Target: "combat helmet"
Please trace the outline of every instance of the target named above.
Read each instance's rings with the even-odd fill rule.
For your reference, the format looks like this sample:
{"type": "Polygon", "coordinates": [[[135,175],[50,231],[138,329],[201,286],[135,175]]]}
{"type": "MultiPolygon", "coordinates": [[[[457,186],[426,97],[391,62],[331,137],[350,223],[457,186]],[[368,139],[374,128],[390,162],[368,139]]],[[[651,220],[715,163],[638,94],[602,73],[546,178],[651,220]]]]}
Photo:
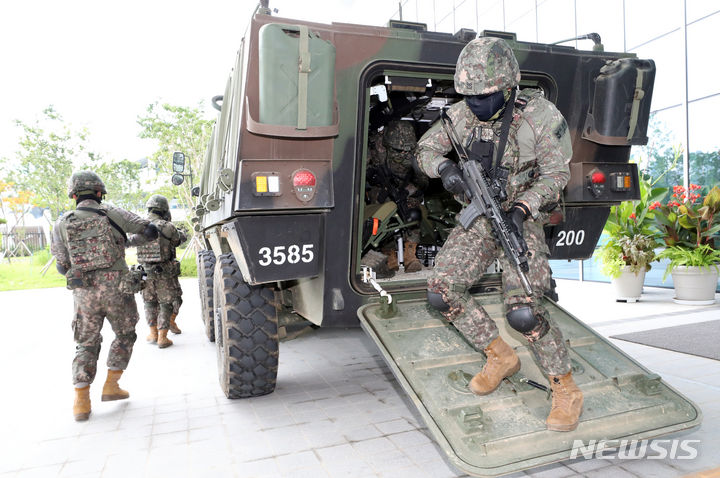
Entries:
{"type": "Polygon", "coordinates": [[[410,151],[416,146],[417,142],[415,131],[413,125],[408,121],[392,120],[385,128],[383,134],[383,144],[398,150],[405,151],[410,151]]]}
{"type": "Polygon", "coordinates": [[[148,210],[152,209],[156,209],[164,213],[169,212],[169,205],[168,201],[163,195],[155,194],[150,197],[146,203],[146,207],[148,210]]]}
{"type": "Polygon", "coordinates": [[[471,41],[464,47],[459,56],[454,77],[454,83],[456,92],[466,96],[485,95],[508,89],[517,86],[521,77],[517,59],[509,46],[503,39],[491,37],[481,37],[471,41]]]}
{"type": "Polygon", "coordinates": [[[74,195],[80,196],[82,194],[93,194],[99,190],[103,195],[107,193],[104,183],[96,173],[88,170],[82,170],[73,173],[67,183],[68,191],[68,196],[71,200],[74,195]]]}

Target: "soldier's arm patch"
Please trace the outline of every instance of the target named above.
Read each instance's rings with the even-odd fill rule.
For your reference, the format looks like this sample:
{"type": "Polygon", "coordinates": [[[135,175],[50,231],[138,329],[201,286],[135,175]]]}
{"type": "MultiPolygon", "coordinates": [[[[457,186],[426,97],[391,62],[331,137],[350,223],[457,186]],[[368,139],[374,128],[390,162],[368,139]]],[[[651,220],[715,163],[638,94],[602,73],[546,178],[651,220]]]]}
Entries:
{"type": "Polygon", "coordinates": [[[562,139],[563,137],[567,132],[568,131],[568,127],[567,123],[564,118],[561,118],[559,123],[553,128],[553,133],[558,140],[562,139]]]}

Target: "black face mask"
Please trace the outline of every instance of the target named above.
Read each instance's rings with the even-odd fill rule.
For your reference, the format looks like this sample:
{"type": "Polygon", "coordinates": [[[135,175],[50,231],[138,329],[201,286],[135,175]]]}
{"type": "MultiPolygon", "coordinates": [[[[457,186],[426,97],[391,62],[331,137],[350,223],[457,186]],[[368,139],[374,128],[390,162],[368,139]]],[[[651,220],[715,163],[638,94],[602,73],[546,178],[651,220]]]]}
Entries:
{"type": "Polygon", "coordinates": [[[503,91],[499,91],[491,94],[484,95],[466,96],[465,99],[467,105],[479,120],[483,121],[487,121],[495,115],[502,108],[505,103],[505,100],[503,91]]]}

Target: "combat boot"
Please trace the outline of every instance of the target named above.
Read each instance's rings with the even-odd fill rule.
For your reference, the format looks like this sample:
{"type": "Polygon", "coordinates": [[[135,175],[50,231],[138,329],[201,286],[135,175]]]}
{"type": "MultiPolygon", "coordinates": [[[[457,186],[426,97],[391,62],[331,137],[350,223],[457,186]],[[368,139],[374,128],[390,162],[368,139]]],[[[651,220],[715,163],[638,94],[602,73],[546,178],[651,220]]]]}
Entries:
{"type": "Polygon", "coordinates": [[[182,332],[177,325],[175,319],[177,316],[177,314],[173,314],[170,319],[170,324],[169,329],[172,333],[177,334],[181,334],[182,332]]]}
{"type": "Polygon", "coordinates": [[[419,260],[416,255],[417,243],[408,241],[406,241],[404,245],[404,259],[405,271],[410,273],[419,271],[423,268],[422,264],[419,260]]]}
{"type": "Polygon", "coordinates": [[[579,418],[582,412],[583,400],[583,395],[581,391],[575,383],[570,372],[564,375],[549,377],[552,393],[552,403],[551,410],[546,421],[547,429],[553,431],[571,431],[577,428],[579,418]]]}
{"type": "Polygon", "coordinates": [[[75,388],[75,397],[73,407],[74,420],[78,421],[84,421],[88,420],[91,410],[91,404],[89,394],[90,387],[88,386],[81,388],[75,388]]]}
{"type": "Polygon", "coordinates": [[[148,343],[156,343],[158,339],[158,331],[157,326],[150,326],[150,333],[147,337],[146,339],[148,343]]]}
{"type": "Polygon", "coordinates": [[[173,343],[170,339],[167,338],[168,329],[161,329],[159,330],[158,331],[158,339],[157,343],[159,348],[166,348],[174,344],[173,343]]]}
{"type": "Polygon", "coordinates": [[[394,276],[395,272],[388,269],[388,256],[378,251],[370,250],[361,258],[361,264],[372,268],[375,273],[377,278],[381,279],[386,278],[390,278],[394,276]]]}
{"type": "Polygon", "coordinates": [[[505,342],[502,338],[497,337],[484,350],[487,357],[487,361],[481,372],[475,375],[469,383],[469,387],[472,392],[478,395],[486,395],[494,391],[499,385],[503,379],[512,375],[519,371],[521,365],[520,360],[510,345],[505,342]]]}
{"type": "Polygon", "coordinates": [[[102,401],[111,401],[125,399],[129,398],[129,392],[126,391],[120,388],[118,382],[123,373],[123,370],[110,370],[109,368],[106,381],[104,384],[101,397],[102,401]]]}
{"type": "Polygon", "coordinates": [[[399,270],[399,264],[398,260],[397,251],[396,250],[392,250],[388,252],[387,266],[389,270],[394,272],[399,270]]]}

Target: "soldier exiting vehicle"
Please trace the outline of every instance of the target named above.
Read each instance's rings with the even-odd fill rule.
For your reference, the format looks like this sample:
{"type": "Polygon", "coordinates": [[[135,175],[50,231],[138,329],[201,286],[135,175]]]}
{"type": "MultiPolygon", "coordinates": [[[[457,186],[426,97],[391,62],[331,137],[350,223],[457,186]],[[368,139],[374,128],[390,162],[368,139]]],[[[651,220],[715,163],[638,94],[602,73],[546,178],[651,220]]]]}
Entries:
{"type": "Polygon", "coordinates": [[[150,329],[150,333],[147,338],[148,343],[157,343],[159,348],[165,348],[170,346],[174,343],[167,338],[168,330],[172,329],[174,333],[182,333],[175,323],[175,318],[181,302],[181,290],[178,278],[180,271],[180,263],[176,259],[176,247],[186,240],[185,234],[176,228],[174,224],[165,218],[169,218],[169,205],[167,199],[160,195],[153,195],[148,200],[146,204],[148,211],[147,219],[158,228],[159,236],[150,242],[142,235],[132,235],[127,243],[131,246],[138,246],[137,251],[138,262],[142,264],[147,275],[147,283],[142,293],[144,301],[146,319],[150,329]]]}
{"type": "MultiPolygon", "coordinates": [[[[540,367],[548,377],[552,390],[552,407],[546,422],[548,430],[567,431],[576,429],[582,409],[583,395],[572,379],[570,361],[562,335],[541,304],[542,293],[550,288],[549,251],[544,239],[543,225],[548,219],[547,211],[557,201],[570,176],[568,165],[572,155],[568,127],[561,113],[537,90],[516,91],[521,74],[515,56],[503,39],[485,37],[472,40],[460,53],[455,74],[455,90],[466,97],[447,111],[462,142],[480,158],[484,169],[494,176],[500,171],[507,171],[506,199],[502,205],[520,235],[524,235],[529,251],[529,278],[534,295],[527,297],[515,267],[509,264],[493,235],[488,219],[482,215],[465,230],[459,225],[453,230],[436,260],[432,275],[428,280],[428,298],[475,347],[486,352],[487,361],[481,372],[474,376],[469,385],[474,394],[484,395],[493,392],[504,379],[520,370],[520,361],[513,348],[499,337],[498,328],[482,306],[474,301],[468,290],[496,259],[500,259],[503,271],[503,286],[506,317],[509,325],[524,335],[540,367]]],[[[462,197],[466,189],[462,173],[457,164],[443,157],[451,151],[451,142],[438,121],[418,142],[418,165],[431,177],[441,177],[445,189],[462,197]]]]}
{"type": "Polygon", "coordinates": [[[74,416],[77,421],[87,420],[91,412],[89,386],[95,378],[102,339],[101,330],[105,317],[110,324],[116,336],[110,347],[107,360],[108,374],[102,393],[102,401],[109,401],[129,398],[129,393],[119,387],[118,382],[130,359],[136,337],[135,328],[138,318],[137,306],[133,294],[139,290],[139,281],[128,269],[124,257],[127,232],[141,234],[149,239],[157,237],[157,229],[150,222],[122,209],[102,204],[106,190],[103,182],[93,171],[80,171],[73,174],[68,183],[68,196],[76,201],[76,210],[63,214],[57,221],[53,230],[51,252],[56,257],[58,271],[67,277],[69,289],[73,290],[75,311],[72,326],[77,345],[73,368],[73,382],[75,386],[74,416]]]}
{"type": "MultiPolygon", "coordinates": [[[[381,132],[371,135],[368,165],[368,181],[371,186],[368,191],[368,200],[372,203],[381,203],[391,200],[397,204],[399,216],[405,221],[416,221],[422,218],[420,207],[423,201],[423,191],[427,188],[429,179],[423,172],[413,166],[417,143],[415,130],[411,121],[393,120],[388,123],[381,132]]],[[[417,272],[423,268],[415,253],[420,239],[420,227],[417,226],[404,232],[403,243],[404,271],[409,272],[417,272]]],[[[399,270],[397,247],[394,241],[392,245],[383,251],[388,255],[387,265],[390,271],[399,270]]]]}

